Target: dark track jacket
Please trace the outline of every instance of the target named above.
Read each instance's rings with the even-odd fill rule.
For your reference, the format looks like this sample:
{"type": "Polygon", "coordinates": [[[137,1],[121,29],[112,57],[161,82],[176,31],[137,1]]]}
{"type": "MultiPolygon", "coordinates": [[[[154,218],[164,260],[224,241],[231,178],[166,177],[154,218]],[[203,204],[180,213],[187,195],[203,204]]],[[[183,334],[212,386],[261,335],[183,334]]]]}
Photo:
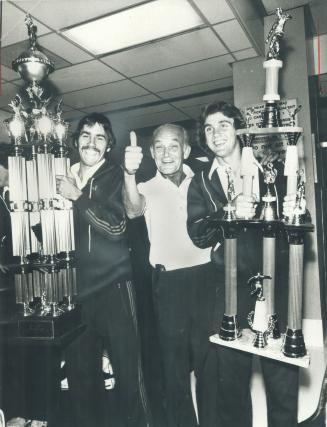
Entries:
{"type": "MultiPolygon", "coordinates": [[[[188,233],[194,244],[201,248],[212,247],[212,259],[217,266],[220,274],[220,282],[224,272],[224,239],[222,229],[211,221],[212,217],[222,218],[224,214],[223,207],[228,203],[217,173],[213,173],[210,180],[209,173],[212,165],[211,161],[205,169],[194,176],[191,182],[188,192],[188,233]],[[222,245],[214,250],[218,242],[222,245]]],[[[254,300],[250,298],[250,293],[246,283],[249,278],[258,272],[262,272],[262,234],[260,230],[247,228],[239,233],[237,245],[238,302],[241,326],[247,326],[242,322],[254,305],[254,300]]],[[[276,242],[277,265],[276,282],[276,306],[286,317],[287,297],[288,263],[288,247],[285,237],[279,236],[276,242]]],[[[276,181],[276,187],[278,191],[280,214],[282,209],[282,203],[285,192],[285,181],[281,167],[277,164],[278,173],[276,181]]],[[[265,195],[266,189],[261,172],[259,178],[260,196],[265,195]]],[[[225,284],[219,283],[222,288],[225,284]]]]}
{"type": "Polygon", "coordinates": [[[126,221],[122,199],[123,172],[120,167],[106,160],[90,179],[82,191],[82,196],[74,202],[74,212],[77,260],[77,280],[78,298],[81,300],[115,283],[131,279],[131,268],[129,248],[126,232],[126,221]]]}

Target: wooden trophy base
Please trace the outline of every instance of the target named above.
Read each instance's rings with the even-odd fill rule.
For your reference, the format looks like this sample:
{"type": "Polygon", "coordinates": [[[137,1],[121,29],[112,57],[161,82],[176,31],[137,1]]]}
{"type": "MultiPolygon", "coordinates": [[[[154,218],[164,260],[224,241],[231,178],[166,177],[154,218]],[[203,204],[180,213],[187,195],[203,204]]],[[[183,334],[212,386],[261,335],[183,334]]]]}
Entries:
{"type": "Polygon", "coordinates": [[[81,324],[81,313],[80,306],[75,306],[75,308],[69,311],[64,312],[57,316],[48,315],[42,316],[31,315],[27,316],[17,316],[13,324],[15,329],[14,334],[17,339],[21,338],[39,340],[58,340],[67,335],[73,330],[77,329],[81,324]]]}
{"type": "Polygon", "coordinates": [[[274,339],[269,339],[267,347],[261,348],[254,347],[253,343],[255,339],[256,334],[249,329],[243,329],[241,337],[232,341],[226,341],[220,338],[218,334],[213,335],[210,337],[210,341],[216,344],[236,349],[254,354],[276,360],[286,363],[306,368],[308,368],[310,363],[310,356],[308,352],[304,357],[295,358],[287,357],[282,353],[282,349],[284,341],[284,334],[280,338],[274,339]]]}

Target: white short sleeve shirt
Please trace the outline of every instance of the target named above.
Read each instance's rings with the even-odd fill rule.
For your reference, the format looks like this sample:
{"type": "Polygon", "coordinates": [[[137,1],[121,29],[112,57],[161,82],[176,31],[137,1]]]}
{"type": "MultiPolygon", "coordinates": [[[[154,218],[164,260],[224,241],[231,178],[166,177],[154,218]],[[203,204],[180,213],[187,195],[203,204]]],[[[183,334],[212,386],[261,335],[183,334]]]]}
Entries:
{"type": "Polygon", "coordinates": [[[147,182],[138,184],[138,190],[145,198],[145,209],[144,213],[147,226],[150,243],[150,262],[153,267],[157,264],[164,265],[167,271],[183,268],[191,267],[204,264],[210,261],[210,248],[202,249],[195,246],[188,235],[187,228],[187,194],[189,185],[194,174],[187,165],[183,165],[183,170],[186,176],[182,183],[178,187],[167,178],[164,178],[158,170],[156,176],[147,182]]]}

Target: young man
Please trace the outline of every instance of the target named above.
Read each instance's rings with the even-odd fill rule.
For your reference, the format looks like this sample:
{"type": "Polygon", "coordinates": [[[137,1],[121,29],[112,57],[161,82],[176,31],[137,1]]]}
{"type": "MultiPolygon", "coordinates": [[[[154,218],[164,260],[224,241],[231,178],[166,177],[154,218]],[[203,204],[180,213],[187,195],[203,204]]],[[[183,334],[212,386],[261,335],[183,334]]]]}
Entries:
{"type": "Polygon", "coordinates": [[[215,303],[217,296],[217,280],[215,268],[210,261],[210,249],[200,249],[194,246],[187,233],[187,192],[193,173],[190,168],[183,164],[183,160],[187,158],[190,152],[187,133],[183,127],[172,124],[166,124],[155,129],[150,149],[157,168],[155,177],[144,183],[136,184],[135,175],[142,161],[142,149],[136,145],[136,135],[131,132],[131,145],[125,149],[125,179],[124,196],[127,215],[132,219],[144,213],[150,242],[150,262],[153,268],[153,296],[158,325],[159,340],[161,347],[165,393],[165,403],[168,427],[195,427],[197,422],[191,394],[190,373],[194,367],[197,384],[197,401],[200,426],[209,427],[216,425],[215,413],[216,377],[215,351],[211,349],[208,337],[213,330],[213,320],[215,303]]]}
{"type": "MultiPolygon", "coordinates": [[[[235,131],[244,125],[241,112],[234,106],[223,101],[206,106],[200,119],[199,128],[201,141],[212,160],[206,170],[195,176],[190,185],[188,195],[188,228],[189,234],[194,243],[202,248],[212,247],[216,249],[213,258],[223,273],[224,267],[223,247],[217,244],[223,245],[223,234],[220,228],[213,226],[210,217],[224,214],[223,208],[227,203],[227,194],[228,182],[226,170],[230,170],[236,196],[233,202],[236,209],[236,215],[241,218],[252,218],[255,214],[257,202],[265,190],[262,177],[258,173],[253,182],[253,196],[242,195],[241,160],[241,147],[235,131]]],[[[218,407],[221,427],[252,427],[252,414],[249,382],[250,384],[252,359],[252,354],[217,346],[218,366],[219,374],[218,407]]],[[[270,359],[262,358],[261,363],[266,387],[269,427],[297,427],[298,368],[270,359]]],[[[239,234],[237,254],[238,294],[238,316],[241,327],[248,327],[246,322],[247,314],[253,309],[254,301],[251,301],[249,289],[245,286],[248,279],[262,269],[262,235],[256,230],[248,230],[239,234]]],[[[280,316],[281,325],[286,312],[287,302],[287,293],[288,267],[279,265],[277,267],[276,288],[277,312],[280,316]]],[[[283,209],[284,214],[289,215],[295,204],[295,195],[284,198],[283,209]]],[[[287,244],[278,240],[279,262],[287,262],[287,244]]],[[[282,194],[284,177],[280,174],[277,178],[276,185],[278,192],[282,194]]],[[[223,315],[223,308],[220,304],[220,322],[223,315]]]]}
{"type": "Polygon", "coordinates": [[[63,196],[73,201],[76,239],[78,298],[82,305],[82,319],[87,329],[71,343],[66,353],[66,365],[69,388],[73,398],[73,408],[75,412],[76,424],[80,427],[115,425],[133,427],[150,427],[150,417],[147,404],[147,398],[144,388],[140,357],[133,285],[131,279],[131,266],[125,226],[125,218],[122,196],[123,172],[121,167],[115,165],[107,156],[114,144],[114,137],[110,122],[104,115],[93,113],[80,120],[75,136],[75,142],[79,153],[80,161],[71,167],[72,177],[57,177],[57,191],[63,196]],[[104,348],[108,350],[115,375],[118,396],[117,407],[118,418],[111,417],[111,423],[107,423],[104,384],[102,369],[102,353],[104,348]]]}

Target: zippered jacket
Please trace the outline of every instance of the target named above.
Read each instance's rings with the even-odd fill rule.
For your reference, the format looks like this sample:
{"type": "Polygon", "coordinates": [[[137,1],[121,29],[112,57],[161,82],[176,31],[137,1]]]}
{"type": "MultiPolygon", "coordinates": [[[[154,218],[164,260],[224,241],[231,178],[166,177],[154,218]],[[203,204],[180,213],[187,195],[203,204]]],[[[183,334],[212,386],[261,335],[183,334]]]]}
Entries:
{"type": "Polygon", "coordinates": [[[77,282],[78,298],[81,300],[113,284],[131,279],[131,269],[130,256],[126,228],[126,220],[122,197],[123,172],[122,168],[106,160],[90,179],[87,184],[82,190],[82,196],[74,202],[74,213],[77,261],[77,282]]]}

